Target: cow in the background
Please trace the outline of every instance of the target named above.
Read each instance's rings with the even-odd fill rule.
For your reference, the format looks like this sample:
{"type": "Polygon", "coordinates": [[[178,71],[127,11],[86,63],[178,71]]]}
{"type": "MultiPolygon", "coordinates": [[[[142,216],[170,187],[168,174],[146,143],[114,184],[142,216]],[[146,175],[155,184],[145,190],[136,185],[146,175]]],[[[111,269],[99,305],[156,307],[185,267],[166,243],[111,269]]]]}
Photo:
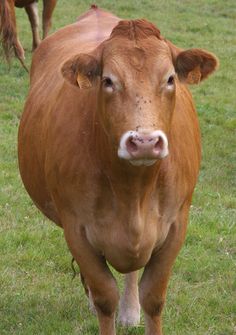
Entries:
{"type": "Polygon", "coordinates": [[[193,191],[198,177],[201,155],[200,135],[197,116],[187,84],[197,84],[208,77],[217,67],[217,60],[214,55],[201,49],[179,49],[162,37],[159,30],[151,23],[145,20],[122,20],[93,6],[91,10],[82,16],[78,22],[62,29],[42,42],[34,53],[31,71],[31,86],[19,129],[19,166],[24,185],[37,207],[50,219],[63,229],[66,241],[73,256],[79,265],[86,286],[97,312],[101,335],[115,335],[115,313],[119,299],[117,286],[108,264],[126,275],[125,291],[120,300],[119,318],[122,324],[135,324],[139,322],[141,304],[145,315],[146,335],[162,335],[161,315],[165,300],[168,281],[174,261],[184,241],[193,191]],[[138,269],[144,269],[140,281],[138,294],[138,269]]]}
{"type": "MultiPolygon", "coordinates": [[[[34,51],[39,44],[40,44],[39,23],[37,0],[0,0],[0,36],[3,49],[8,62],[13,52],[24,66],[24,50],[18,38],[17,34],[16,21],[15,10],[14,6],[22,8],[24,7],[29,19],[31,26],[33,38],[33,43],[32,48],[34,51]]],[[[43,39],[48,35],[51,24],[51,20],[52,14],[56,4],[57,0],[43,0],[43,12],[42,16],[43,30],[43,39]]]]}

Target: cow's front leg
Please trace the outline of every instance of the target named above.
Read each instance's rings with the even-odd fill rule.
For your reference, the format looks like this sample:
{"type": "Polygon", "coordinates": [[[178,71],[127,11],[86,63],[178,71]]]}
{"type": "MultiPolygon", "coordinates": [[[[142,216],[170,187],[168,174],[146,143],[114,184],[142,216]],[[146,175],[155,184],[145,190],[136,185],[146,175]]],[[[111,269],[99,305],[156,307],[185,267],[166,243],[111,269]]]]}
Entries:
{"type": "Polygon", "coordinates": [[[162,335],[161,314],[165,301],[168,282],[172,267],[175,259],[183,243],[185,232],[185,227],[181,227],[174,223],[171,227],[165,243],[160,250],[153,254],[149,262],[145,268],[143,275],[140,282],[140,302],[144,312],[145,320],[145,335],[162,335]]]}
{"type": "Polygon", "coordinates": [[[119,299],[119,295],[116,282],[109,269],[104,258],[100,255],[96,253],[88,241],[86,235],[85,230],[77,225],[76,223],[67,223],[64,227],[64,232],[67,243],[72,254],[80,268],[92,297],[96,310],[99,321],[100,335],[115,335],[115,312],[119,299]]]}

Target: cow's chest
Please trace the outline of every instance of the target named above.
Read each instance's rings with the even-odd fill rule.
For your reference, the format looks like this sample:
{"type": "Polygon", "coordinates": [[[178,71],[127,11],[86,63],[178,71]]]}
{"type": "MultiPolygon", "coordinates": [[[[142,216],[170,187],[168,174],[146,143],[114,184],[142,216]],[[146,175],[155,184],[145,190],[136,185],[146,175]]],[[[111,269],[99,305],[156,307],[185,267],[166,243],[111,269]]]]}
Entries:
{"type": "Polygon", "coordinates": [[[86,226],[86,234],[88,239],[91,244],[98,252],[103,254],[110,264],[120,272],[128,272],[143,267],[149,260],[154,249],[162,245],[168,233],[171,222],[173,222],[171,218],[173,216],[168,214],[168,220],[166,215],[160,215],[157,200],[153,199],[143,205],[138,201],[128,202],[118,201],[111,198],[105,202],[100,199],[99,206],[94,206],[90,213],[90,218],[86,226]]]}

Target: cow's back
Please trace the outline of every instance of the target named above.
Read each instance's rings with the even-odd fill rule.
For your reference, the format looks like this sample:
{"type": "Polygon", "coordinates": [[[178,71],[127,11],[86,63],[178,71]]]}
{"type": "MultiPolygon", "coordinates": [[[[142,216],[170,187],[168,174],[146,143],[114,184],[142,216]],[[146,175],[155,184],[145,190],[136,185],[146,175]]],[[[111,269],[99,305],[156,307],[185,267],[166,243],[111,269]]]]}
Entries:
{"type": "Polygon", "coordinates": [[[35,52],[32,62],[31,75],[31,84],[33,84],[41,79],[47,78],[48,81],[57,76],[61,82],[63,79],[60,72],[61,67],[63,63],[74,55],[81,53],[87,53],[92,50],[104,40],[108,38],[113,28],[120,20],[118,17],[112,15],[112,14],[97,8],[92,8],[85,14],[78,18],[78,21],[59,30],[44,40],[40,46],[35,52]]]}

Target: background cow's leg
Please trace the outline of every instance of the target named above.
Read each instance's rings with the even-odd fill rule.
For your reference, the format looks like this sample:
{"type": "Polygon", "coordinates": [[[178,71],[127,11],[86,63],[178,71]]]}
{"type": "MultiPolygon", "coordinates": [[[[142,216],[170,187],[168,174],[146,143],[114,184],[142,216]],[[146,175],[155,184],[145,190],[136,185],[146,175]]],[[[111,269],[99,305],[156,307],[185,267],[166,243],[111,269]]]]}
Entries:
{"type": "Polygon", "coordinates": [[[48,34],[51,27],[51,20],[52,14],[56,5],[57,1],[58,0],[44,0],[43,3],[43,38],[45,38],[48,34]]]}
{"type": "Polygon", "coordinates": [[[118,289],[114,278],[108,267],[104,258],[96,253],[87,240],[84,229],[79,228],[76,224],[68,224],[68,222],[64,229],[65,237],[70,250],[73,256],[77,262],[80,268],[93,299],[99,321],[100,331],[100,335],[115,335],[115,313],[119,298],[118,289]]]}
{"type": "Polygon", "coordinates": [[[188,206],[186,209],[181,215],[182,219],[177,222],[173,223],[168,234],[166,241],[162,248],[156,253],[153,254],[149,262],[145,268],[143,275],[140,282],[140,302],[144,312],[146,327],[145,335],[162,335],[161,316],[162,311],[165,301],[168,282],[172,267],[176,257],[183,243],[186,229],[188,212],[188,206]]]}
{"type": "Polygon", "coordinates": [[[41,41],[39,31],[39,24],[38,7],[37,2],[34,2],[26,6],[25,7],[26,13],[27,11],[28,16],[31,26],[33,38],[32,50],[34,50],[37,48],[41,41]]]}
{"type": "Polygon", "coordinates": [[[125,275],[125,285],[123,294],[120,300],[119,309],[119,314],[118,318],[120,323],[125,326],[128,325],[135,325],[139,324],[140,320],[140,306],[139,302],[138,283],[138,275],[139,275],[138,271],[136,271],[125,275]]]}

